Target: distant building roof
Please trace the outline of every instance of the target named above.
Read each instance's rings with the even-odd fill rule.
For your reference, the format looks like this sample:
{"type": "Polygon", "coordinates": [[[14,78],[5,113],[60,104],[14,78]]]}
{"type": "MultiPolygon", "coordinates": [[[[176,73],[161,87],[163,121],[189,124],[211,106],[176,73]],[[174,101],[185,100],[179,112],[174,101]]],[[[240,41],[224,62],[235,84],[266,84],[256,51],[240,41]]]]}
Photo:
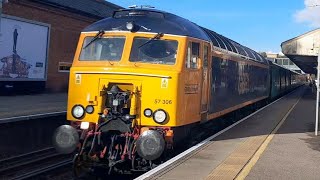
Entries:
{"type": "Polygon", "coordinates": [[[314,74],[318,73],[317,72],[317,59],[318,55],[320,52],[320,28],[313,30],[303,34],[297,37],[293,38],[281,43],[282,52],[288,57],[302,70],[307,73],[314,74]]]}
{"type": "Polygon", "coordinates": [[[294,41],[305,37],[308,36],[313,35],[311,34],[319,33],[320,32],[320,28],[318,28],[313,30],[312,30],[303,34],[288,40],[281,43],[281,47],[283,44],[289,43],[290,41],[294,41]]]}
{"type": "Polygon", "coordinates": [[[114,10],[125,9],[122,7],[114,4],[103,0],[30,0],[35,2],[47,5],[66,10],[71,12],[89,16],[97,18],[103,18],[112,16],[114,10]]]}

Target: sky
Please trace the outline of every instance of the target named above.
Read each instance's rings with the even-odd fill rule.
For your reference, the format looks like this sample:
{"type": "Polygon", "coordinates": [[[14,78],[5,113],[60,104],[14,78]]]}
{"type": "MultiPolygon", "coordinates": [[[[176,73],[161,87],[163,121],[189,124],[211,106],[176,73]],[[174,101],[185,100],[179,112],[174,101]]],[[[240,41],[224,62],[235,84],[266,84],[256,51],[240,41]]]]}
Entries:
{"type": "Polygon", "coordinates": [[[150,5],[158,9],[172,13],[187,19],[197,24],[205,27],[225,36],[259,52],[270,52],[277,53],[281,52],[281,43],[285,41],[298,36],[302,34],[320,27],[320,0],[109,0],[107,1],[126,8],[132,5],[150,5]]]}

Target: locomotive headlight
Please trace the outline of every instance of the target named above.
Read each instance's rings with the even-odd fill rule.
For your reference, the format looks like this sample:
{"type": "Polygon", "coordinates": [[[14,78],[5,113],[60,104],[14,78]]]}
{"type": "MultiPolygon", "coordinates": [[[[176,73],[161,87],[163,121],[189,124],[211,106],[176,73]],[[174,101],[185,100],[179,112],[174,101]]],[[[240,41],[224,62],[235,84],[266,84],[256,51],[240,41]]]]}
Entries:
{"type": "Polygon", "coordinates": [[[154,113],[153,117],[154,121],[158,123],[162,123],[167,119],[167,115],[165,111],[161,109],[157,110],[154,112],[154,113]]]}
{"type": "Polygon", "coordinates": [[[152,115],[152,110],[148,108],[144,110],[144,115],[147,117],[151,117],[152,115]]]}
{"type": "Polygon", "coordinates": [[[92,114],[94,110],[94,107],[92,105],[88,105],[85,110],[87,110],[85,111],[89,114],[92,114]]]}
{"type": "Polygon", "coordinates": [[[85,110],[82,105],[75,105],[72,109],[72,114],[74,118],[79,119],[83,117],[85,112],[85,110]]]}
{"type": "Polygon", "coordinates": [[[135,26],[133,22],[127,22],[126,27],[129,31],[133,31],[134,27],[135,26]]]}
{"type": "Polygon", "coordinates": [[[89,128],[90,123],[88,122],[81,122],[80,129],[81,129],[85,130],[89,128]]]}

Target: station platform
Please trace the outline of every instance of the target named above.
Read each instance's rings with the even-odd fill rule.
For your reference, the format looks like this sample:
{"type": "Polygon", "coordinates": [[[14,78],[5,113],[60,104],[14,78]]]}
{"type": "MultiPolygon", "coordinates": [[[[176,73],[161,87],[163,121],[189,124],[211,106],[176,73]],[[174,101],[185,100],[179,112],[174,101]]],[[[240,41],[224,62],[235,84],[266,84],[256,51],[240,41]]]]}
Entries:
{"type": "Polygon", "coordinates": [[[40,94],[28,95],[6,96],[0,96],[0,120],[14,117],[27,116],[39,114],[47,114],[66,111],[67,107],[67,93],[56,93],[54,94],[40,94]]]}
{"type": "Polygon", "coordinates": [[[183,153],[139,177],[136,179],[154,179],[167,180],[182,179],[187,180],[210,179],[299,179],[320,179],[320,173],[320,136],[314,136],[315,112],[315,108],[316,96],[308,86],[302,86],[291,93],[276,101],[248,117],[217,134],[216,136],[206,140],[192,150],[183,153]]]}

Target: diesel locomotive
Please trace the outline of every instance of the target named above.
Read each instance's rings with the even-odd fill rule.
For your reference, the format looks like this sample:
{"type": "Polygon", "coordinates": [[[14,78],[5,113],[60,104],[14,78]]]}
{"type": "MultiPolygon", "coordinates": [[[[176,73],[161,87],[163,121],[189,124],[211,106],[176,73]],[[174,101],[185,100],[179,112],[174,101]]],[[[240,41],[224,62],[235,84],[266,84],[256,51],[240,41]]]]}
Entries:
{"type": "Polygon", "coordinates": [[[85,28],[81,33],[70,73],[68,99],[67,119],[71,121],[71,125],[65,125],[58,128],[53,138],[55,146],[59,152],[69,153],[77,149],[77,153],[74,159],[74,170],[76,174],[96,167],[105,168],[107,172],[118,172],[148,170],[161,161],[164,156],[174,148],[175,144],[185,138],[195,126],[257,102],[271,100],[290,90],[298,85],[295,80],[296,73],[273,64],[254,51],[228,38],[176,15],[153,9],[126,9],[113,12],[113,16],[99,21],[85,28]]]}

